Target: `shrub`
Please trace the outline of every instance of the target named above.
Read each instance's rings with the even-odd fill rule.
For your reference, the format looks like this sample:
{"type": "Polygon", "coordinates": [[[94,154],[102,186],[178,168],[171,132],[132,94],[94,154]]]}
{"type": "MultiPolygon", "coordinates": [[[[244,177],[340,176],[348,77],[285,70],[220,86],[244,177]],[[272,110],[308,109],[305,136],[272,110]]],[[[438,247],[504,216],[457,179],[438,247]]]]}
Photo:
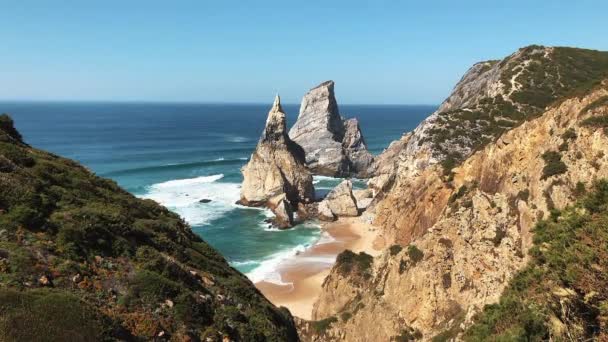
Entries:
{"type": "Polygon", "coordinates": [[[565,163],[561,159],[561,153],[554,151],[546,151],[542,156],[545,162],[545,165],[543,169],[543,173],[540,179],[546,179],[553,176],[565,173],[567,171],[567,167],[565,163]]]}
{"type": "Polygon", "coordinates": [[[352,316],[353,315],[349,312],[344,312],[341,314],[341,318],[343,322],[347,322],[352,316]]]}
{"type": "Polygon", "coordinates": [[[332,324],[338,321],[337,317],[332,316],[325,319],[317,321],[312,322],[312,326],[316,333],[319,334],[323,334],[329,329],[332,324]]]}
{"type": "Polygon", "coordinates": [[[373,262],[373,257],[365,252],[360,252],[358,255],[349,250],[346,250],[337,256],[336,262],[336,266],[340,272],[344,275],[348,274],[352,272],[356,272],[361,274],[365,274],[370,268],[373,262]]]}
{"type": "Polygon", "coordinates": [[[474,318],[474,324],[463,335],[464,341],[492,341],[515,340],[538,341],[550,339],[561,340],[560,331],[551,331],[551,317],[555,317],[565,324],[563,330],[570,332],[566,339],[573,340],[596,340],[601,335],[602,309],[602,302],[600,298],[588,300],[608,288],[608,278],[604,277],[608,270],[608,262],[601,256],[608,255],[608,181],[603,180],[596,183],[592,191],[574,206],[561,211],[553,211],[551,219],[538,222],[534,229],[533,246],[530,250],[530,260],[528,265],[515,275],[503,293],[498,303],[486,306],[481,314],[474,318]],[[558,289],[564,289],[571,294],[566,301],[562,301],[558,295],[552,295],[558,289]]]}
{"type": "Polygon", "coordinates": [[[406,342],[418,340],[422,338],[423,336],[421,332],[417,329],[412,328],[408,326],[404,329],[401,330],[400,335],[395,336],[391,337],[390,341],[393,342],[406,342]]]}
{"type": "Polygon", "coordinates": [[[574,129],[572,128],[568,128],[562,135],[562,139],[566,141],[567,140],[576,139],[577,135],[574,129]]]}
{"type": "Polygon", "coordinates": [[[526,187],[526,189],[519,191],[516,197],[519,199],[527,202],[529,198],[530,194],[529,188],[528,190],[526,187]]]}
{"type": "Polygon", "coordinates": [[[415,264],[422,260],[424,256],[424,253],[414,245],[412,244],[408,246],[408,248],[407,252],[409,257],[413,262],[415,264]]]}
{"type": "Polygon", "coordinates": [[[395,244],[390,247],[389,250],[391,256],[395,256],[396,255],[403,249],[402,246],[395,244]]]}
{"type": "Polygon", "coordinates": [[[0,289],[0,296],[0,341],[96,341],[103,340],[102,335],[104,331],[104,319],[95,309],[83,302],[75,296],[66,292],[42,289],[25,292],[20,292],[12,290],[0,289]]]}

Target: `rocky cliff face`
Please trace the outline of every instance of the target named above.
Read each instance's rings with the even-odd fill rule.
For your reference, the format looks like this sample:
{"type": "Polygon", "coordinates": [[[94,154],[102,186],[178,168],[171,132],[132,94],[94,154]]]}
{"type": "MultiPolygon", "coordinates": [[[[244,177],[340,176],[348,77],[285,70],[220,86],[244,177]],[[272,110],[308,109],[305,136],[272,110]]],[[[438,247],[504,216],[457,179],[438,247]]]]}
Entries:
{"type": "Polygon", "coordinates": [[[608,77],[608,55],[588,50],[528,47],[499,62],[485,62],[474,66],[457,86],[454,93],[438,110],[415,130],[391,146],[377,164],[382,172],[371,182],[376,196],[371,211],[375,211],[375,223],[382,228],[384,236],[395,244],[362,271],[344,272],[338,263],[324,283],[322,295],[315,305],[314,318],[325,323],[323,331],[312,329],[319,324],[301,323],[301,333],[308,339],[321,341],[332,340],[364,341],[414,337],[428,339],[441,333],[442,338],[454,337],[471,324],[475,315],[487,304],[496,302],[509,281],[528,262],[527,253],[532,244],[534,224],[540,219],[549,217],[551,210],[571,204],[582,188],[608,176],[607,136],[604,131],[586,123],[602,121],[586,119],[608,112],[608,85],[600,81],[608,77]],[[396,162],[390,162],[389,153],[398,156],[396,162]],[[571,75],[585,75],[585,81],[571,75]]]}
{"type": "Polygon", "coordinates": [[[290,226],[290,220],[285,220],[285,213],[291,212],[300,203],[307,203],[314,199],[314,190],[312,182],[312,176],[305,165],[304,152],[301,148],[289,138],[286,128],[286,118],[280,104],[280,100],[277,96],[268,116],[264,131],[257,146],[248,163],[242,170],[244,179],[241,190],[241,204],[253,206],[268,206],[272,209],[280,208],[282,212],[278,216],[282,218],[279,223],[280,226],[290,226]],[[278,198],[284,195],[284,199],[278,198]]]}
{"type": "Polygon", "coordinates": [[[288,135],[304,149],[308,167],[316,174],[331,176],[343,176],[356,175],[360,177],[367,177],[371,174],[369,169],[374,157],[368,152],[357,119],[344,120],[340,115],[334,92],[334,81],[326,81],[309,91],[303,98],[298,118],[288,135]]]}
{"type": "Polygon", "coordinates": [[[180,217],[152,201],[138,199],[120,188],[112,181],[98,177],[77,163],[28,146],[22,140],[8,116],[0,115],[0,313],[0,341],[104,341],[108,340],[205,341],[298,340],[292,318],[286,310],[278,309],[268,302],[247,278],[229,266],[222,256],[192,232],[180,217]]]}

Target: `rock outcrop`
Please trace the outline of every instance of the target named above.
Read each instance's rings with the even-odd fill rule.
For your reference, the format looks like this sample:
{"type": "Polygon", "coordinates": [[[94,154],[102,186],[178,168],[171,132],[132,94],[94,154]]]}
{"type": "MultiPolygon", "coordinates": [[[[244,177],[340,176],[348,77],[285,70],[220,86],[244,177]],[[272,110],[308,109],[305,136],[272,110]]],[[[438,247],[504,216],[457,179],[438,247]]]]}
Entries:
{"type": "MultiPolygon", "coordinates": [[[[242,170],[244,179],[241,190],[241,199],[238,203],[249,206],[267,206],[274,210],[276,208],[287,208],[279,201],[268,203],[273,198],[284,195],[292,208],[297,208],[298,203],[307,203],[314,199],[314,191],[311,174],[305,165],[304,154],[303,150],[289,138],[286,128],[286,118],[280,104],[280,99],[278,94],[268,115],[268,117],[264,131],[255,150],[246,166],[242,170]]],[[[278,215],[283,217],[284,212],[278,215]]],[[[279,220],[284,223],[289,221],[279,220]]]]}
{"type": "Polygon", "coordinates": [[[374,158],[368,151],[357,120],[353,119],[345,120],[340,115],[334,92],[334,81],[326,81],[309,91],[304,97],[302,101],[298,118],[296,122],[289,132],[289,136],[305,150],[306,163],[313,173],[328,176],[348,176],[367,177],[371,176],[370,169],[374,158]]]}
{"type": "MultiPolygon", "coordinates": [[[[350,341],[389,340],[410,334],[427,341],[441,333],[442,338],[456,338],[463,328],[471,325],[476,315],[485,305],[498,301],[506,285],[527,262],[528,251],[532,245],[534,223],[543,218],[548,218],[553,208],[561,209],[575,201],[580,188],[608,175],[608,136],[600,129],[584,125],[586,118],[608,112],[608,81],[608,54],[595,51],[532,46],[521,50],[502,61],[483,62],[473,67],[438,111],[386,151],[380,177],[372,180],[375,199],[367,213],[375,213],[375,222],[392,247],[374,260],[365,278],[343,273],[337,264],[323,284],[323,292],[315,305],[313,320],[348,316],[348,320],[337,319],[321,336],[313,333],[310,339],[317,341],[346,340],[350,341]],[[535,78],[543,70],[543,82],[535,78]],[[583,84],[578,81],[581,74],[587,78],[583,84]],[[398,158],[390,163],[389,153],[398,158]],[[547,153],[559,157],[546,159],[547,153]],[[569,69],[561,63],[573,63],[569,69]]],[[[310,332],[304,323],[301,331],[310,332]]]]}
{"type": "MultiPolygon", "coordinates": [[[[323,209],[323,216],[328,216],[325,208],[326,206],[334,216],[341,217],[358,216],[359,212],[358,211],[357,202],[353,194],[352,183],[350,180],[343,180],[340,184],[330,191],[326,198],[321,203],[319,207],[323,209]]],[[[320,214],[321,210],[319,210],[320,214]]]]}

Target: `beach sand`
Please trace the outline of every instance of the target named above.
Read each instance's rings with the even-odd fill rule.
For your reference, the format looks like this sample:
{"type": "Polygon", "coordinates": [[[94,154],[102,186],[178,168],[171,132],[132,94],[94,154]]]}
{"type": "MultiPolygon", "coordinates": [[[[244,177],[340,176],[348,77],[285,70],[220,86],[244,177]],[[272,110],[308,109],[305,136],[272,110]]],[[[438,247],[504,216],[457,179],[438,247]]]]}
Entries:
{"type": "Polygon", "coordinates": [[[282,281],[288,285],[280,285],[264,281],[254,284],[275,306],[286,306],[294,316],[306,319],[311,319],[313,305],[320,293],[324,279],[328,275],[337,255],[346,249],[356,252],[363,251],[371,255],[378,255],[383,248],[384,243],[377,230],[357,216],[357,218],[341,218],[334,222],[328,223],[323,223],[322,228],[325,234],[331,235],[330,243],[321,241],[293,258],[284,262],[279,266],[278,271],[281,275],[282,281]]]}

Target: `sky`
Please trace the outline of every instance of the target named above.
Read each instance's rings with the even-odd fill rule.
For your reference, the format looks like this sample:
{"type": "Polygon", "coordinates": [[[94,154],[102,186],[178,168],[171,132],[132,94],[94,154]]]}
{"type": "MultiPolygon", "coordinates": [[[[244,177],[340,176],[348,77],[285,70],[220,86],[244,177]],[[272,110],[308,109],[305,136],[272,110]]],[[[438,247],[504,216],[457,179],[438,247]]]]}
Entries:
{"type": "Polygon", "coordinates": [[[204,1],[106,0],[102,1],[24,0],[0,0],[0,100],[214,102],[271,103],[276,92],[280,93],[284,102],[298,104],[307,90],[327,79],[334,79],[339,104],[438,104],[445,98],[466,70],[477,61],[502,58],[527,45],[572,46],[608,51],[608,1],[487,1],[355,1],[286,1],[236,1],[226,0],[204,1]]]}

